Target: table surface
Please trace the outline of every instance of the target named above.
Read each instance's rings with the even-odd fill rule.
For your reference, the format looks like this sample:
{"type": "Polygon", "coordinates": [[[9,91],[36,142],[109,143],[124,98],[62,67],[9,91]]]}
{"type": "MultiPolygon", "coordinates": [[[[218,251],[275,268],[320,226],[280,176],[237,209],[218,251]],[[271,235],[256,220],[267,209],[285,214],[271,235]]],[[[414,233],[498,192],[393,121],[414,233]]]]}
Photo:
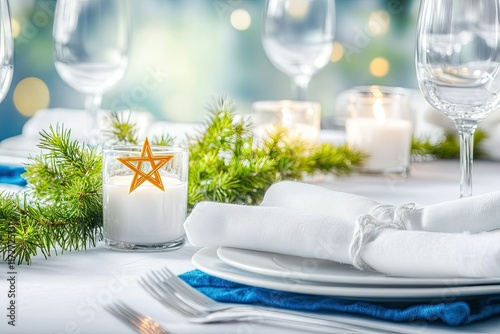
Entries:
{"type": "MultiPolygon", "coordinates": [[[[190,259],[199,248],[188,245],[174,252],[152,253],[126,253],[107,250],[102,244],[86,251],[70,252],[46,259],[37,256],[31,266],[20,265],[15,267],[16,277],[16,327],[7,324],[6,298],[9,288],[7,284],[7,263],[3,264],[0,270],[0,292],[2,304],[1,309],[0,333],[58,333],[134,333],[104,311],[102,306],[114,300],[122,300],[159,321],[174,333],[298,333],[302,332],[256,323],[247,323],[204,325],[190,325],[167,311],[155,300],[146,294],[136,280],[149,270],[167,266],[177,274],[193,269],[190,259]]],[[[311,180],[332,189],[367,196],[378,201],[393,204],[409,202],[428,204],[457,199],[459,191],[458,184],[458,161],[436,161],[414,164],[407,179],[393,179],[360,175],[343,178],[311,180]]],[[[497,333],[500,329],[500,318],[469,326],[453,328],[419,322],[412,324],[395,324],[378,321],[372,322],[380,326],[389,326],[394,330],[406,333],[473,333],[484,332],[497,333]]],[[[474,175],[475,195],[500,190],[500,162],[477,161],[475,165],[474,175]]]]}

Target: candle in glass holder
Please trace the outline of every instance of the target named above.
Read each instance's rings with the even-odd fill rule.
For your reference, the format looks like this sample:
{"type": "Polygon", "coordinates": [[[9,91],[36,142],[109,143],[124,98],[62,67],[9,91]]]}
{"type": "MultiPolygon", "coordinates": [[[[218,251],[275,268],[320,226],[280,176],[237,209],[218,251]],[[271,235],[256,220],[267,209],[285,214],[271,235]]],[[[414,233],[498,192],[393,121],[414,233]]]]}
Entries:
{"type": "Polygon", "coordinates": [[[149,147],[149,152],[145,145],[142,149],[138,146],[117,146],[104,150],[103,161],[103,218],[105,246],[109,248],[121,250],[152,251],[173,250],[181,247],[185,241],[185,233],[183,227],[187,212],[187,151],[179,148],[161,147],[149,147]]]}
{"type": "Polygon", "coordinates": [[[307,101],[296,101],[284,100],[282,101],[263,101],[255,102],[252,107],[253,111],[254,134],[260,139],[264,139],[278,130],[279,126],[285,128],[287,132],[287,136],[291,139],[299,138],[309,142],[317,142],[319,138],[321,117],[321,108],[319,103],[307,101]]]}
{"type": "Polygon", "coordinates": [[[381,87],[373,86],[366,90],[353,91],[349,97],[348,108],[349,115],[345,125],[347,143],[352,147],[365,152],[368,156],[361,169],[363,172],[379,174],[406,174],[410,166],[410,155],[412,135],[412,124],[410,117],[409,97],[402,91],[384,91],[381,87]]]}

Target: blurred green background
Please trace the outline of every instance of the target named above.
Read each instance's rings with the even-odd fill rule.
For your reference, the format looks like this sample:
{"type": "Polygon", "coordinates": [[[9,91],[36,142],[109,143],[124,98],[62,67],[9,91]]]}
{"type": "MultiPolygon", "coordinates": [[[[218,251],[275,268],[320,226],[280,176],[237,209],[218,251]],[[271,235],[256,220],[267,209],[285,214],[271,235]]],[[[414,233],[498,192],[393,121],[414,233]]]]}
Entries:
{"type": "MultiPolygon", "coordinates": [[[[128,70],[123,80],[104,96],[103,109],[115,110],[122,109],[147,110],[158,119],[180,122],[202,121],[208,112],[206,108],[214,98],[224,94],[234,99],[240,113],[251,113],[251,103],[260,100],[291,99],[291,92],[288,77],[272,66],[262,48],[260,36],[264,0],[130,0],[133,26],[133,37],[128,70]]],[[[344,90],[357,85],[382,85],[412,88],[417,87],[413,59],[414,35],[418,1],[408,0],[337,0],[336,39],[330,63],[313,78],[310,87],[310,99],[322,103],[322,127],[329,128],[334,124],[336,96],[344,90]]],[[[60,79],[54,68],[52,46],[52,25],[56,0],[10,0],[13,33],[15,37],[15,70],[10,91],[0,106],[0,140],[21,133],[23,124],[37,111],[44,108],[83,108],[83,97],[60,79]]]]}

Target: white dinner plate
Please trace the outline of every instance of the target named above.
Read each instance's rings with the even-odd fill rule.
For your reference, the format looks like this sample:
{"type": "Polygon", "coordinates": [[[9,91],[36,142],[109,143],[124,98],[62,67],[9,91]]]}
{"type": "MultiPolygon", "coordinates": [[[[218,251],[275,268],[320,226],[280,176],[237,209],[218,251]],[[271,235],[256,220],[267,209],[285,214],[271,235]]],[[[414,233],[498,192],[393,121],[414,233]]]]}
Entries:
{"type": "Polygon", "coordinates": [[[361,271],[349,265],[338,263],[331,261],[298,257],[280,254],[224,247],[220,247],[217,251],[217,255],[221,260],[234,267],[250,272],[280,278],[304,280],[325,283],[348,285],[393,286],[460,286],[471,285],[500,284],[500,277],[488,278],[422,278],[392,277],[378,272],[368,271],[361,271]]]}
{"type": "Polygon", "coordinates": [[[356,286],[329,284],[307,281],[295,280],[266,276],[242,270],[231,266],[220,259],[217,255],[217,248],[208,247],[200,250],[192,257],[192,262],[197,269],[216,277],[247,285],[290,292],[346,298],[352,299],[375,300],[396,300],[400,301],[417,300],[431,300],[435,301],[444,300],[455,300],[459,297],[466,297],[482,295],[496,294],[500,294],[500,285],[451,286],[433,287],[409,287],[401,286],[397,287],[379,286],[356,286]]]}

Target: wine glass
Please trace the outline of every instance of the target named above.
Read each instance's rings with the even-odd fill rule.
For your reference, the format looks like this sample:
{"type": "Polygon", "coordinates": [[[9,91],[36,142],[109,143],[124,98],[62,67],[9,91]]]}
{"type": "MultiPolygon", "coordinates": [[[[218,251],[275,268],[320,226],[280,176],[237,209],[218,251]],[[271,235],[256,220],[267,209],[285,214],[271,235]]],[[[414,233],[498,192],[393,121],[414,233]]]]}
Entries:
{"type": "Polygon", "coordinates": [[[263,22],[262,40],[265,53],[275,67],[289,76],[292,82],[292,88],[294,99],[303,100],[308,100],[308,85],[313,75],[328,63],[332,52],[335,24],[335,0],[267,0],[265,7],[263,22]]]}
{"type": "Polygon", "coordinates": [[[419,86],[427,101],[454,121],[458,130],[460,139],[460,197],[472,196],[473,136],[478,123],[496,109],[500,103],[500,0],[421,0],[417,32],[416,52],[416,70],[419,86]]]}
{"type": "Polygon", "coordinates": [[[128,0],[58,0],[56,6],[53,31],[55,67],[60,77],[70,86],[85,96],[85,108],[91,115],[91,131],[88,139],[90,144],[99,144],[103,141],[98,125],[97,114],[100,108],[103,94],[110,90],[124,75],[127,67],[130,35],[128,0]]]}
{"type": "Polygon", "coordinates": [[[9,90],[13,74],[13,41],[11,29],[11,25],[9,7],[7,0],[0,0],[0,102],[2,102],[9,90]]]}

